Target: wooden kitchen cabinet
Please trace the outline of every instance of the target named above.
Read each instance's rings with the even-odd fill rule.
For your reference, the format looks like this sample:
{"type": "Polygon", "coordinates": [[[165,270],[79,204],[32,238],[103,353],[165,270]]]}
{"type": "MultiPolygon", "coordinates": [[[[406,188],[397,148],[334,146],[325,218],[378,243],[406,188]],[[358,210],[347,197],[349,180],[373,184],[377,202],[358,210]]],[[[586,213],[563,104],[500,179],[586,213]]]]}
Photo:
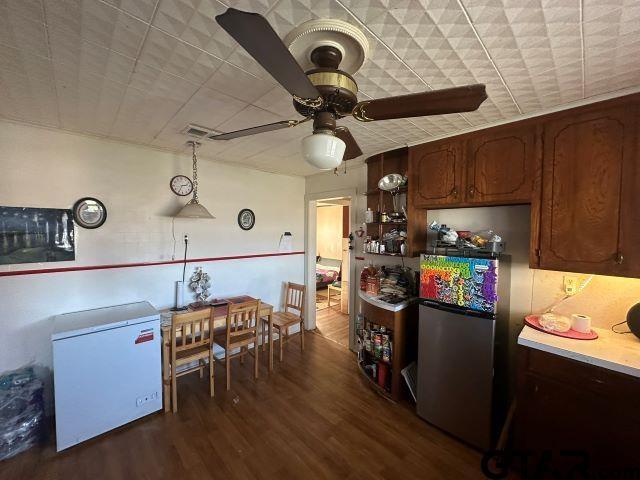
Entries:
{"type": "Polygon", "coordinates": [[[528,125],[512,128],[498,127],[472,134],[467,143],[465,202],[469,204],[514,204],[531,202],[533,181],[534,177],[537,152],[536,129],[528,125]]]}
{"type": "Polygon", "coordinates": [[[597,110],[593,109],[547,121],[544,125],[543,169],[539,210],[539,242],[537,267],[545,269],[609,275],[640,276],[640,256],[636,253],[640,244],[640,234],[638,182],[638,153],[637,106],[633,105],[597,110]]]}
{"type": "Polygon", "coordinates": [[[458,140],[446,140],[414,146],[409,149],[409,195],[414,208],[427,208],[445,206],[455,206],[463,203],[463,143],[458,140]]]}
{"type": "MultiPolygon", "coordinates": [[[[539,478],[535,470],[545,462],[547,471],[551,468],[559,470],[560,478],[568,478],[568,471],[582,464],[583,460],[576,452],[588,454],[591,476],[605,469],[612,471],[631,467],[640,468],[640,455],[636,452],[640,439],[640,414],[636,405],[640,392],[640,379],[613,371],[531,348],[518,346],[518,382],[514,437],[514,450],[528,455],[526,478],[539,478]]],[[[572,478],[588,478],[579,475],[572,478]]]]}

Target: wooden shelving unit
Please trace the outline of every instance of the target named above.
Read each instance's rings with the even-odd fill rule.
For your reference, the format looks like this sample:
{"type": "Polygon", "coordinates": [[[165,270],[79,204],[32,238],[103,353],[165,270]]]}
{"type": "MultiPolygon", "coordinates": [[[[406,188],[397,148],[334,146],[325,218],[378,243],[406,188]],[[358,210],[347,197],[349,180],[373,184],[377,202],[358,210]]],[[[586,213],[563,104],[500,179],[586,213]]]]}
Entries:
{"type": "Polygon", "coordinates": [[[381,307],[367,300],[361,296],[361,311],[364,316],[365,326],[373,324],[385,327],[392,340],[392,352],[390,361],[385,361],[381,359],[376,359],[372,353],[364,351],[365,362],[359,362],[360,369],[371,384],[378,392],[391,399],[397,401],[403,397],[403,386],[404,380],[400,371],[416,358],[417,318],[417,303],[412,303],[400,310],[395,312],[381,307]],[[379,385],[376,379],[372,378],[364,369],[365,364],[368,365],[382,363],[389,367],[390,382],[388,390],[379,385]]]}
{"type": "MultiPolygon", "coordinates": [[[[366,160],[367,168],[367,208],[380,213],[393,211],[393,201],[390,193],[378,189],[378,182],[384,176],[391,173],[398,173],[406,176],[408,172],[408,148],[403,148],[386,152],[370,157],[366,160]]],[[[406,194],[407,202],[407,213],[409,218],[404,222],[379,222],[366,223],[367,230],[366,234],[374,239],[379,239],[392,228],[400,228],[408,232],[406,257],[416,257],[424,247],[419,230],[423,225],[426,229],[426,214],[423,210],[417,212],[412,207],[409,193],[410,185],[400,187],[400,193],[406,194]]],[[[378,254],[376,255],[399,256],[401,254],[378,254]]]]}

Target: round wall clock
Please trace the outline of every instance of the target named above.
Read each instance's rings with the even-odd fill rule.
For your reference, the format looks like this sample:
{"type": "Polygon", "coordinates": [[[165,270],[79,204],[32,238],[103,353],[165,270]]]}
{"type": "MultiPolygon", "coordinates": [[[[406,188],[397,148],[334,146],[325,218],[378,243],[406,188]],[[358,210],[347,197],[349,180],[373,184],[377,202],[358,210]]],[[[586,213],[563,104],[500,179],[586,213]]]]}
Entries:
{"type": "Polygon", "coordinates": [[[182,196],[186,196],[192,193],[193,189],[193,184],[190,178],[186,176],[182,175],[176,175],[171,179],[170,183],[170,187],[173,192],[177,195],[182,196]]]}
{"type": "Polygon", "coordinates": [[[238,223],[240,227],[244,230],[248,230],[252,229],[255,224],[255,215],[253,211],[249,209],[242,209],[238,215],[238,223]]]}
{"type": "Polygon", "coordinates": [[[92,197],[85,197],[76,202],[73,207],[73,214],[75,222],[83,228],[94,229],[103,225],[107,217],[107,212],[106,208],[102,202],[92,197]]]}

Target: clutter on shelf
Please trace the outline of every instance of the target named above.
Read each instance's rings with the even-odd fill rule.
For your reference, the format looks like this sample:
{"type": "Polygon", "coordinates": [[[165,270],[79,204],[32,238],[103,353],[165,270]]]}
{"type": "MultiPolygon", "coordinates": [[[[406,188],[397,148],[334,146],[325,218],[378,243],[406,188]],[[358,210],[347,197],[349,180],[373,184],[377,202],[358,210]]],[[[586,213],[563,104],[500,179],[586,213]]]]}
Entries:
{"type": "Polygon", "coordinates": [[[445,247],[454,247],[461,250],[476,250],[484,252],[497,253],[503,252],[505,248],[505,243],[500,235],[490,229],[482,230],[473,232],[468,230],[456,230],[449,227],[445,224],[440,224],[434,220],[428,225],[428,229],[437,233],[437,239],[432,242],[432,248],[445,247]]]}
{"type": "Polygon", "coordinates": [[[396,304],[401,303],[415,296],[416,291],[414,274],[410,268],[399,266],[386,266],[376,267],[370,265],[362,270],[360,280],[360,289],[364,291],[367,295],[374,297],[378,300],[391,304],[396,304]]]}
{"type": "Polygon", "coordinates": [[[365,240],[363,249],[364,253],[388,254],[393,255],[406,255],[406,245],[407,233],[405,229],[394,228],[382,235],[382,239],[373,239],[369,235],[365,240]]]}

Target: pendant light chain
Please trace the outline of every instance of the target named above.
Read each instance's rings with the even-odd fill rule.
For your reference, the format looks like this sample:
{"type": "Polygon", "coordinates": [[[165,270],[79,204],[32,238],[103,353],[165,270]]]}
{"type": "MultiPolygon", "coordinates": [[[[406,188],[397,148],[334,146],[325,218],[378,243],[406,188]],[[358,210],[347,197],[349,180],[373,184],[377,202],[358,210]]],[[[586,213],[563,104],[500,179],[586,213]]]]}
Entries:
{"type": "Polygon", "coordinates": [[[193,186],[193,199],[195,203],[198,203],[198,188],[197,167],[196,144],[196,142],[192,142],[192,146],[193,176],[192,180],[193,186]]]}

